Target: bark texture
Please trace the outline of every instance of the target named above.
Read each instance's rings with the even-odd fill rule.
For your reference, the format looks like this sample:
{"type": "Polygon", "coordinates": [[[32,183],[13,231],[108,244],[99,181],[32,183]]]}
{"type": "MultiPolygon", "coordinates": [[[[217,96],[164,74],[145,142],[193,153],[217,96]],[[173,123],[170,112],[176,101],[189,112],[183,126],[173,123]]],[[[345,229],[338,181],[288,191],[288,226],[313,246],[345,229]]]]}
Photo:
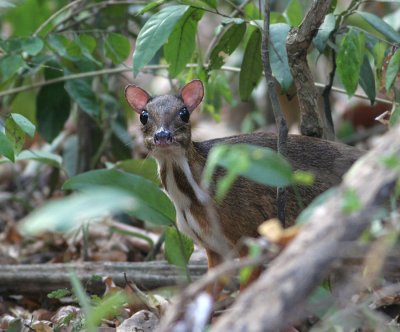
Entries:
{"type": "Polygon", "coordinates": [[[286,43],[289,64],[296,88],[299,102],[300,114],[300,130],[302,135],[317,137],[323,137],[323,130],[318,113],[318,107],[317,102],[318,92],[315,86],[313,77],[307,61],[307,52],[312,40],[317,33],[319,28],[322,23],[331,4],[331,0],[318,0],[313,2],[311,7],[304,19],[298,28],[292,28],[287,36],[286,43]]]}
{"type": "Polygon", "coordinates": [[[389,167],[384,161],[387,157],[400,159],[400,125],[384,135],[379,145],[359,160],[345,176],[341,185],[326,199],[324,203],[315,209],[299,235],[295,239],[270,265],[269,269],[251,286],[239,296],[233,307],[221,317],[213,327],[211,331],[278,331],[286,328],[302,315],[307,298],[316,286],[320,284],[330,271],[339,258],[342,248],[352,241],[356,240],[369,225],[375,214],[388,203],[400,176],[400,167],[389,167]],[[359,208],[349,206],[347,200],[350,196],[359,202],[359,208]]]}
{"type": "MultiPolygon", "coordinates": [[[[14,265],[2,265],[0,269],[0,294],[46,294],[52,291],[63,288],[70,288],[70,271],[74,271],[84,286],[90,293],[101,294],[105,291],[105,284],[100,280],[94,280],[92,276],[111,277],[117,286],[124,287],[125,283],[124,273],[128,280],[134,282],[138,287],[146,290],[175,285],[180,284],[185,284],[185,277],[173,266],[164,261],[153,261],[155,262],[137,263],[128,262],[126,263],[104,262],[98,263],[88,262],[84,263],[52,264],[14,265]]],[[[206,263],[202,264],[189,264],[189,272],[193,280],[197,279],[207,271],[206,263]]]]}

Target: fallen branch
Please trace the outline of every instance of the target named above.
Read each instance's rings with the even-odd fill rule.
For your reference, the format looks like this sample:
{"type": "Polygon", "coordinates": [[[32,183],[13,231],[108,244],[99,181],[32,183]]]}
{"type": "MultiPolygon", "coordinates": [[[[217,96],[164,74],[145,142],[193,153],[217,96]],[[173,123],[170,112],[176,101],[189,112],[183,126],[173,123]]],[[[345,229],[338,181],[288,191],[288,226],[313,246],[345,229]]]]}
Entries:
{"type": "MultiPolygon", "coordinates": [[[[153,261],[144,263],[94,262],[59,264],[10,265],[2,265],[0,269],[0,294],[28,294],[33,295],[42,294],[46,294],[52,291],[63,288],[70,288],[70,279],[69,275],[70,271],[74,271],[89,293],[102,294],[105,289],[104,283],[92,276],[111,277],[117,286],[124,287],[126,283],[124,273],[127,279],[133,282],[140,288],[145,290],[182,284],[186,283],[184,275],[173,266],[164,261],[153,261]]],[[[206,272],[207,268],[205,263],[191,264],[188,266],[189,272],[193,280],[197,280],[202,275],[206,272]]]]}
{"type": "Polygon", "coordinates": [[[256,282],[240,295],[236,302],[229,311],[219,318],[212,331],[278,331],[286,328],[297,319],[302,317],[307,299],[316,286],[317,287],[333,268],[334,263],[338,261],[338,255],[344,244],[355,241],[368,226],[378,211],[387,204],[390,197],[393,193],[397,182],[400,176],[400,167],[391,167],[383,161],[387,158],[400,160],[400,125],[385,134],[381,140],[379,145],[368,153],[357,162],[345,176],[341,185],[328,197],[322,205],[315,209],[300,233],[288,247],[270,264],[269,268],[256,282]],[[359,208],[346,208],[346,199],[349,195],[359,203],[359,208]]]}
{"type": "Polygon", "coordinates": [[[169,307],[158,328],[157,332],[164,332],[172,331],[176,323],[184,316],[186,308],[195,297],[205,290],[207,286],[213,283],[221,277],[229,275],[233,272],[236,272],[243,267],[258,266],[270,260],[273,255],[269,252],[267,252],[257,257],[249,257],[239,260],[235,260],[225,261],[223,264],[219,265],[212,269],[208,270],[207,274],[206,274],[190,285],[182,292],[177,300],[169,307]]]}

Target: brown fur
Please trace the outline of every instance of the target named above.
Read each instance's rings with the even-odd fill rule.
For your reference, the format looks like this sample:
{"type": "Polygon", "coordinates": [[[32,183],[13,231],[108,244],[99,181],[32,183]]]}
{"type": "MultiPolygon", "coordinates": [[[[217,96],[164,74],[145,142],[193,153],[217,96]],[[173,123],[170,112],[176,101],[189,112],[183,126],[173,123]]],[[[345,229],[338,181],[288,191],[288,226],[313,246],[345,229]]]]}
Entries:
{"type": "MultiPolygon", "coordinates": [[[[174,186],[190,200],[189,211],[180,211],[185,222],[189,225],[186,213],[190,212],[203,231],[203,235],[193,230],[194,240],[206,247],[210,268],[220,263],[222,259],[221,255],[217,253],[204,242],[203,237],[213,231],[208,219],[207,209],[204,204],[200,202],[193,187],[183,170],[173,159],[183,155],[186,159],[196,184],[200,184],[203,170],[209,153],[212,147],[218,144],[225,144],[246,143],[276,149],[277,140],[274,134],[262,133],[246,134],[199,142],[192,142],[190,123],[186,123],[178,117],[181,109],[186,106],[191,113],[201,100],[203,93],[201,81],[192,81],[183,88],[185,93],[178,96],[168,95],[151,98],[146,92],[134,86],[128,86],[126,90],[127,99],[131,106],[135,108],[141,107],[148,112],[148,122],[142,128],[146,146],[154,155],[160,166],[160,176],[163,185],[168,192],[173,189],[167,187],[167,161],[172,161],[174,186]],[[170,146],[162,148],[157,147],[154,140],[154,133],[162,128],[172,134],[173,142],[170,146]],[[195,94],[192,99],[190,94],[195,94]]],[[[329,188],[340,183],[343,174],[347,171],[354,161],[360,157],[362,152],[354,148],[342,144],[309,137],[290,135],[288,139],[288,159],[292,165],[294,170],[310,171],[316,176],[313,186],[301,186],[297,188],[299,195],[295,195],[293,188],[289,188],[286,198],[286,212],[287,224],[292,225],[302,209],[306,206],[317,196],[329,188]]],[[[266,220],[277,216],[276,197],[276,188],[261,185],[243,177],[239,177],[233,185],[221,203],[211,202],[214,207],[222,233],[217,240],[228,244],[230,248],[234,248],[243,236],[257,236],[257,229],[260,223],[266,220]]],[[[212,198],[215,192],[216,182],[226,172],[221,168],[217,168],[209,193],[212,198]]],[[[177,207],[180,202],[174,202],[177,207]]]]}

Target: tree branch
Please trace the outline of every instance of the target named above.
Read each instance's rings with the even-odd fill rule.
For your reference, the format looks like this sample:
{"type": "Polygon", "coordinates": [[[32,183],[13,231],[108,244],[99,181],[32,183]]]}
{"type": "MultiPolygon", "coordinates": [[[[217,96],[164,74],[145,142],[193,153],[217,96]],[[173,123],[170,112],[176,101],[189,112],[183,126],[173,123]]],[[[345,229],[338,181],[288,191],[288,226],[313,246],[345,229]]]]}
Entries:
{"type": "Polygon", "coordinates": [[[300,125],[300,130],[302,134],[307,136],[322,137],[323,131],[318,113],[317,100],[317,91],[314,86],[314,81],[309,67],[307,61],[307,52],[313,38],[316,34],[331,4],[331,0],[318,0],[313,2],[311,7],[304,19],[298,28],[292,28],[289,32],[286,40],[286,44],[289,64],[296,88],[299,102],[301,120],[300,125]]]}
{"type": "Polygon", "coordinates": [[[400,125],[387,133],[381,140],[379,145],[359,160],[345,176],[341,185],[326,199],[324,203],[315,209],[300,233],[288,247],[271,263],[268,270],[251,286],[242,293],[230,310],[220,317],[212,331],[278,331],[287,327],[297,319],[301,317],[308,297],[315,287],[319,285],[332,269],[334,263],[338,261],[339,254],[344,245],[349,242],[358,239],[361,234],[370,224],[376,213],[386,206],[400,176],[400,167],[390,167],[384,163],[385,158],[395,158],[400,159],[400,125]],[[358,201],[361,207],[351,210],[345,210],[346,197],[350,194],[358,201]]]}

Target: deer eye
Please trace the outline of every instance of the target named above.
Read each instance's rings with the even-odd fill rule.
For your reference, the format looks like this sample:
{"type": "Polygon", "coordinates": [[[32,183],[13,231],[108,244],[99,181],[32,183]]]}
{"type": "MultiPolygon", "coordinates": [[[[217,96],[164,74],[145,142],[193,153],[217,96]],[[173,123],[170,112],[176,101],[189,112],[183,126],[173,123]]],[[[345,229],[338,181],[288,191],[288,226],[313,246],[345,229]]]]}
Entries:
{"type": "Polygon", "coordinates": [[[140,115],[140,121],[144,126],[147,123],[148,119],[148,112],[144,110],[143,110],[140,115]]]}
{"type": "Polygon", "coordinates": [[[190,114],[187,108],[186,107],[182,107],[179,112],[179,116],[182,121],[186,123],[189,121],[190,115],[190,114]]]}

